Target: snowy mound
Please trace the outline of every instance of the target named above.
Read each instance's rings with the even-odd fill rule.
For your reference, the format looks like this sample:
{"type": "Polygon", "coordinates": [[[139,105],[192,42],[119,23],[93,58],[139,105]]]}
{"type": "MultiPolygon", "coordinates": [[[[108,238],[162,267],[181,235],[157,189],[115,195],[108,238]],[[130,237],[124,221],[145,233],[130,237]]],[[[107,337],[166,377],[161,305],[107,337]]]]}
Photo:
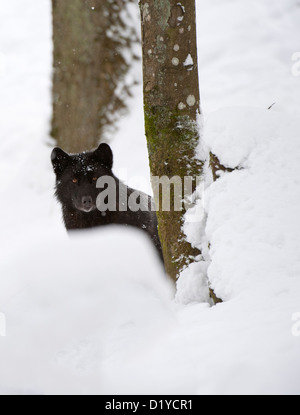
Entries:
{"type": "Polygon", "coordinates": [[[125,354],[129,356],[145,346],[153,338],[159,336],[163,327],[172,323],[173,317],[169,310],[173,291],[165,276],[149,242],[138,232],[121,230],[117,228],[105,231],[88,233],[71,239],[59,238],[53,234],[42,235],[37,233],[30,243],[19,251],[14,250],[6,253],[6,260],[1,263],[0,298],[1,308],[7,317],[7,337],[0,340],[0,388],[18,392],[53,393],[102,393],[101,370],[102,363],[116,354],[125,354]]]}
{"type": "Polygon", "coordinates": [[[208,270],[209,278],[218,296],[226,300],[246,292],[251,295],[268,297],[277,292],[299,292],[300,276],[299,214],[300,210],[300,181],[298,172],[300,163],[300,147],[299,134],[300,122],[272,111],[238,108],[221,110],[208,118],[204,138],[211,151],[216,155],[225,166],[238,169],[232,173],[226,173],[207,190],[205,200],[208,217],[206,232],[211,245],[210,255],[212,262],[208,270]]]}

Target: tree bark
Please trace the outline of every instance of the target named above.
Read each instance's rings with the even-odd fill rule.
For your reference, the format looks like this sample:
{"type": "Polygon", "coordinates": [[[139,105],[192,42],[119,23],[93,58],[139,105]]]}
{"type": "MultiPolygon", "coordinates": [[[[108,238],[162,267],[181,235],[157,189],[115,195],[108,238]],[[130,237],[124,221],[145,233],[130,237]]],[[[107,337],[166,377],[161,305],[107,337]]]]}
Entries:
{"type": "MultiPolygon", "coordinates": [[[[197,118],[200,113],[200,102],[197,57],[196,30],[195,0],[141,0],[140,4],[142,25],[143,59],[144,100],[145,127],[148,146],[150,165],[152,176],[160,177],[165,176],[169,178],[178,176],[183,180],[188,176],[196,180],[202,173],[204,161],[198,160],[194,155],[200,139],[197,118]]],[[[175,280],[183,269],[192,262],[199,253],[186,240],[182,228],[185,211],[184,207],[181,211],[163,211],[156,196],[156,203],[159,207],[158,215],[159,231],[167,273],[175,280]]],[[[173,202],[176,197],[173,188],[172,195],[173,202]]]]}
{"type": "MultiPolygon", "coordinates": [[[[53,18],[53,41],[54,45],[53,60],[53,109],[52,130],[51,134],[65,151],[73,153],[94,149],[103,138],[106,127],[114,123],[116,112],[126,108],[125,99],[129,93],[126,84],[122,85],[130,65],[121,52],[127,47],[129,52],[132,44],[137,41],[137,34],[133,28],[128,28],[122,18],[122,14],[127,6],[128,0],[114,0],[110,1],[96,0],[52,0],[53,18]]],[[[132,59],[134,55],[130,52],[132,59]]]]}

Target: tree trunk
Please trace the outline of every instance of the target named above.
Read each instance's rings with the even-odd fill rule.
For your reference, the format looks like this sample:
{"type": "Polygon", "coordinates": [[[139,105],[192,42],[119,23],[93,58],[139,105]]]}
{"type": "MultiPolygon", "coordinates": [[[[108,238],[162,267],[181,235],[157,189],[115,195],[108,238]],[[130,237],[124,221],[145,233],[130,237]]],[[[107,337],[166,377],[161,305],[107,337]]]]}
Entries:
{"type": "MultiPolygon", "coordinates": [[[[144,99],[145,127],[149,153],[150,164],[152,176],[160,177],[166,176],[170,179],[178,175],[182,181],[188,176],[195,179],[202,175],[203,163],[195,158],[195,151],[200,139],[197,118],[200,113],[200,102],[197,57],[196,30],[195,0],[141,0],[142,37],[143,47],[144,99]]],[[[162,244],[166,270],[175,281],[183,269],[192,262],[199,253],[186,241],[182,228],[185,209],[177,211],[171,207],[171,211],[164,211],[156,195],[156,203],[159,207],[158,215],[159,233],[162,244]]],[[[173,202],[177,195],[173,188],[172,193],[173,202]]]]}
{"type": "Polygon", "coordinates": [[[115,112],[126,108],[124,100],[128,94],[127,86],[124,82],[124,78],[128,71],[130,60],[135,58],[131,52],[131,59],[126,60],[122,52],[126,48],[130,51],[132,43],[138,41],[135,29],[126,26],[122,17],[130,0],[114,0],[110,1],[96,0],[52,0],[53,18],[53,40],[54,44],[53,63],[54,68],[53,81],[53,109],[52,130],[51,134],[65,151],[73,153],[92,149],[97,146],[103,137],[107,126],[112,125],[116,118],[115,112]]]}

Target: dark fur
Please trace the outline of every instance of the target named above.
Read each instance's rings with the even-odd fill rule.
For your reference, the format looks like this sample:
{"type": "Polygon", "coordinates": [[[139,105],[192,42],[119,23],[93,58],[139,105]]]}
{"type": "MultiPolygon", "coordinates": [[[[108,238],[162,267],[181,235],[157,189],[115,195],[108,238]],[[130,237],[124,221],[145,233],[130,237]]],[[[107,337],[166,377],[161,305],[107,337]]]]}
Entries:
{"type": "MultiPolygon", "coordinates": [[[[72,155],[67,154],[57,147],[52,152],[51,159],[56,177],[56,196],[62,207],[64,222],[67,230],[84,229],[113,224],[116,224],[135,227],[147,232],[158,251],[162,259],[162,253],[161,246],[158,234],[156,213],[150,210],[145,212],[140,210],[136,212],[132,212],[129,208],[124,212],[119,210],[118,190],[117,193],[117,211],[106,211],[105,215],[96,208],[96,200],[101,190],[96,188],[96,179],[103,176],[109,176],[114,179],[118,189],[120,184],[128,196],[136,191],[121,183],[117,177],[115,177],[112,171],[113,161],[113,155],[110,147],[106,144],[101,144],[96,151],[72,155]],[[72,182],[76,179],[77,183],[72,182]]],[[[151,197],[140,192],[138,193],[147,200],[150,208],[152,200],[151,197]]]]}

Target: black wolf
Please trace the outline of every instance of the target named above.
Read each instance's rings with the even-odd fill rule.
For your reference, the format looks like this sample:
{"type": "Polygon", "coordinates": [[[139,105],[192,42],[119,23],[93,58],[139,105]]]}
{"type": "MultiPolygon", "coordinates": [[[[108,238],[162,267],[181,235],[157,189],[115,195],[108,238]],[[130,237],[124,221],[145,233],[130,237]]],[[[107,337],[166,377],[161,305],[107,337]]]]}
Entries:
{"type": "Polygon", "coordinates": [[[113,154],[109,145],[101,144],[95,151],[71,155],[56,147],[52,152],[51,159],[56,177],[56,196],[62,207],[64,223],[67,230],[84,229],[113,224],[131,226],[141,229],[149,235],[162,259],[162,251],[158,233],[156,212],[153,208],[153,201],[151,197],[142,192],[129,188],[118,179],[112,172],[113,162],[113,154]],[[107,185],[99,184],[103,178],[107,185]],[[108,189],[110,183],[112,188],[108,189]]]}

